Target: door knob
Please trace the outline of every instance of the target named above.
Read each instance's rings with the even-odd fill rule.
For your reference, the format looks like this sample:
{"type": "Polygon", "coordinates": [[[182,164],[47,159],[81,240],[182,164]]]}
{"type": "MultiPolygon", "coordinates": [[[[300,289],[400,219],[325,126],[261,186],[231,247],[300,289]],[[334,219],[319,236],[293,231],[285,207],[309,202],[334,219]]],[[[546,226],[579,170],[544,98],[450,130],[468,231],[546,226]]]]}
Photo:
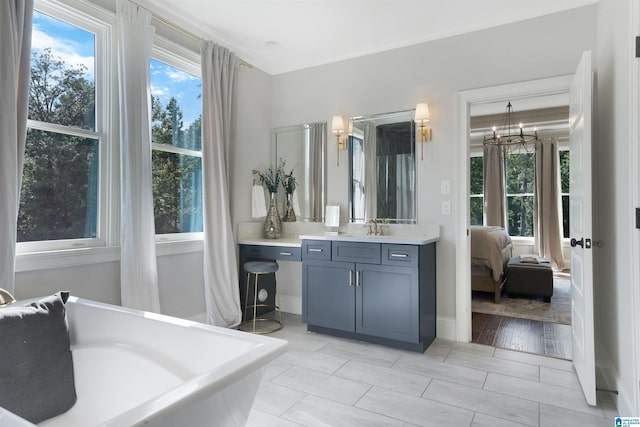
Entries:
{"type": "Polygon", "coordinates": [[[584,238],[579,239],[581,240],[576,240],[575,238],[571,238],[570,243],[571,247],[575,247],[579,245],[579,246],[584,247],[584,238]]]}

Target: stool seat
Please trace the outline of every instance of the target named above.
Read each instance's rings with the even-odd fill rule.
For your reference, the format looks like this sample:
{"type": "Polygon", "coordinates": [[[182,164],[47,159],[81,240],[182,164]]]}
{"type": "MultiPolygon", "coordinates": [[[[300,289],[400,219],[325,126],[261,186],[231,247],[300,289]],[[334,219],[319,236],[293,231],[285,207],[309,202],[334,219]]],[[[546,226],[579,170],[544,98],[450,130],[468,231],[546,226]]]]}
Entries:
{"type": "Polygon", "coordinates": [[[249,273],[274,273],[278,271],[278,266],[277,262],[273,261],[252,261],[244,263],[244,270],[249,273]]]}

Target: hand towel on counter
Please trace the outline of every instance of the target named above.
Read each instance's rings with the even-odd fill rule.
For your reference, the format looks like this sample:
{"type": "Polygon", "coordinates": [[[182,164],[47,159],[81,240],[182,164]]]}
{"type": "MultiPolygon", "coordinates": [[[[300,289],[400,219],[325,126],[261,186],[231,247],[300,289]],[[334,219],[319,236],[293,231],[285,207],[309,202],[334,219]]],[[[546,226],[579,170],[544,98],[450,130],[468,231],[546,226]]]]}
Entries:
{"type": "Polygon", "coordinates": [[[252,217],[255,219],[266,217],[267,213],[266,208],[266,204],[263,185],[257,184],[253,184],[252,187],[252,217]]]}

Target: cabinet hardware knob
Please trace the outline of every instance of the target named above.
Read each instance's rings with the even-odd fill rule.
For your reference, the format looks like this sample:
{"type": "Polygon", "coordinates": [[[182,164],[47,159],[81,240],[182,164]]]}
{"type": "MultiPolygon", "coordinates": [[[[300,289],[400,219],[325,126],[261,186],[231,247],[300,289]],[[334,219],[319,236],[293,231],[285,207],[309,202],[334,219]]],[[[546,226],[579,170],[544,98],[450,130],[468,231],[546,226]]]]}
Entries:
{"type": "Polygon", "coordinates": [[[309,248],[309,252],[321,252],[324,250],[317,248],[309,248]]]}
{"type": "Polygon", "coordinates": [[[403,258],[407,258],[408,256],[407,254],[395,253],[391,253],[391,257],[403,258]]]}
{"type": "Polygon", "coordinates": [[[350,287],[353,286],[353,271],[351,270],[349,270],[349,285],[350,287]]]}
{"type": "Polygon", "coordinates": [[[290,256],[293,254],[290,252],[280,252],[280,255],[285,256],[290,256]]]}
{"type": "Polygon", "coordinates": [[[356,270],[356,287],[359,287],[360,285],[360,271],[356,270]]]}

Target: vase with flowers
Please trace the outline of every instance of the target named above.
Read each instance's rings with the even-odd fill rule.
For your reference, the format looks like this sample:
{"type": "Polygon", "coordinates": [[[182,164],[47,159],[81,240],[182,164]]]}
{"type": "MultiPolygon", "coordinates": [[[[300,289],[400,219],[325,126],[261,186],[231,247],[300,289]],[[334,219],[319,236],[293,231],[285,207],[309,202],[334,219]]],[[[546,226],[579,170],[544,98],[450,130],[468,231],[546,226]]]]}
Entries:
{"type": "Polygon", "coordinates": [[[278,189],[284,176],[284,172],[285,160],[281,159],[279,164],[275,171],[271,167],[265,172],[259,171],[255,171],[259,176],[262,184],[269,191],[270,197],[270,202],[264,224],[264,237],[270,239],[277,239],[281,237],[282,225],[277,206],[277,202],[276,198],[278,189]]]}
{"type": "Polygon", "coordinates": [[[283,188],[285,191],[285,195],[286,197],[283,211],[282,222],[296,222],[296,217],[292,201],[294,192],[296,188],[297,184],[295,177],[293,175],[293,168],[290,173],[283,176],[282,183],[283,188]]]}

